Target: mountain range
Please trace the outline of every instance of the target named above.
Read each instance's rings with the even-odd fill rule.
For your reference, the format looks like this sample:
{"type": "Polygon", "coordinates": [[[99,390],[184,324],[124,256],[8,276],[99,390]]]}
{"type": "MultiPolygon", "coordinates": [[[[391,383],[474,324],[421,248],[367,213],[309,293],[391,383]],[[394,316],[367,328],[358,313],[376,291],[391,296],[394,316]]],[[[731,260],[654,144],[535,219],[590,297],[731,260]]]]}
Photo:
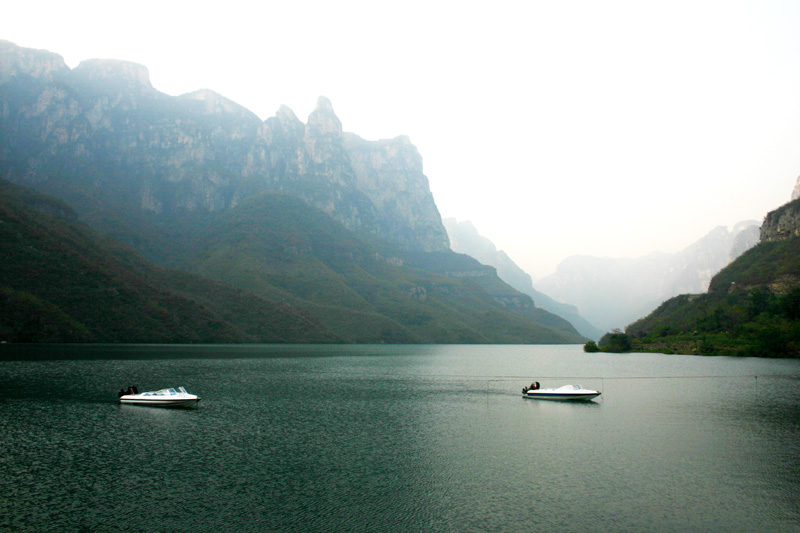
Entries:
{"type": "Polygon", "coordinates": [[[576,343],[585,340],[568,321],[534,305],[533,299],[502,281],[494,268],[450,249],[448,237],[422,169],[422,158],[406,136],[371,142],[344,131],[330,101],[322,96],[304,124],[285,106],[264,122],[239,105],[208,89],[173,98],[152,88],[145,66],[117,60],[88,60],[71,70],[57,54],[0,41],[0,171],[2,198],[0,227],[6,234],[0,265],[0,290],[6,304],[0,312],[0,340],[25,341],[170,342],[426,342],[449,343],[576,343]]]}
{"type": "Polygon", "coordinates": [[[767,214],[761,227],[759,243],[745,252],[714,276],[705,294],[681,294],[666,301],[650,314],[628,326],[624,334],[614,334],[626,337],[632,350],[671,353],[776,357],[800,357],[800,200],[794,200],[767,214]]]}
{"type": "Polygon", "coordinates": [[[574,256],[566,259],[559,265],[556,273],[536,282],[536,287],[543,287],[547,294],[536,289],[530,276],[490,240],[480,234],[471,222],[443,219],[453,250],[470,255],[485,264],[495,267],[499,277],[521,292],[530,295],[538,306],[570,321],[582,335],[597,340],[605,332],[619,328],[647,315],[664,301],[679,294],[705,292],[713,276],[747,250],[757,244],[759,239],[759,227],[756,221],[740,222],[730,229],[720,225],[701,239],[675,254],[653,253],[643,257],[614,259],[588,256],[574,256]],[[576,306],[562,302],[575,302],[576,306]],[[595,327],[595,322],[605,329],[595,327]]]}
{"type": "Polygon", "coordinates": [[[585,256],[571,256],[559,264],[555,273],[537,281],[537,288],[556,300],[573,304],[584,318],[603,331],[621,328],[648,314],[669,298],[681,294],[706,292],[712,277],[759,241],[759,224],[755,221],[742,221],[732,227],[718,226],[693,244],[674,254],[655,252],[639,258],[612,258],[585,256]]]}

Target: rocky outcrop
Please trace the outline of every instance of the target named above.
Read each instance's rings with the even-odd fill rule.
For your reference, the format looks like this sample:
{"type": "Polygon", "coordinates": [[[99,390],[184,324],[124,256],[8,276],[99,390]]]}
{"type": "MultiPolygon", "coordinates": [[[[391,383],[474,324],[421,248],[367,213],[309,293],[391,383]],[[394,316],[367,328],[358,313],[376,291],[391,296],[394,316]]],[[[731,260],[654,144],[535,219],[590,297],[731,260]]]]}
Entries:
{"type": "Polygon", "coordinates": [[[52,81],[70,72],[69,68],[60,55],[47,51],[22,48],[8,41],[0,40],[0,84],[6,83],[14,78],[27,77],[42,81],[52,81]]]}
{"type": "Polygon", "coordinates": [[[407,137],[384,141],[367,141],[344,131],[329,99],[322,97],[304,125],[286,106],[264,122],[241,106],[206,88],[175,98],[153,89],[146,67],[130,62],[105,59],[87,60],[71,71],[56,54],[17,47],[14,43],[0,42],[0,83],[4,84],[0,104],[0,170],[11,180],[34,186],[50,182],[47,192],[68,188],[75,197],[91,193],[93,202],[105,193],[129,199],[131,207],[163,217],[181,217],[190,213],[220,211],[236,205],[245,198],[267,190],[283,190],[301,197],[350,229],[383,239],[408,250],[447,251],[448,240],[422,168],[422,159],[407,137]],[[45,170],[57,164],[61,171],[58,178],[45,170]]]}
{"type": "Polygon", "coordinates": [[[760,237],[761,242],[771,242],[785,240],[794,237],[800,236],[800,199],[791,202],[771,212],[766,216],[761,228],[760,237]]]}
{"type": "Polygon", "coordinates": [[[126,61],[110,59],[89,59],[81,62],[70,74],[73,81],[95,86],[99,85],[112,86],[121,91],[153,91],[148,70],[145,66],[135,63],[126,61]]]}
{"type": "Polygon", "coordinates": [[[345,134],[343,141],[354,172],[356,188],[364,194],[381,214],[377,228],[379,237],[389,238],[407,248],[420,244],[422,251],[433,251],[449,249],[449,240],[430,191],[427,177],[423,173],[422,158],[407,136],[400,136],[390,140],[367,141],[353,134],[345,134]]]}

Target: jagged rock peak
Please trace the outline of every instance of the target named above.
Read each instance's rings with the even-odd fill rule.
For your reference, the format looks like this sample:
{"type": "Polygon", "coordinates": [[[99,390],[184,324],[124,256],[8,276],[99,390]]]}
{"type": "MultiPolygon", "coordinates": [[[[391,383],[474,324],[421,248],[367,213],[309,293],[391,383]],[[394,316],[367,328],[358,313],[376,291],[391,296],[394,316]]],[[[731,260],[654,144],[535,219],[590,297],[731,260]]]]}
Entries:
{"type": "Polygon", "coordinates": [[[70,70],[60,55],[44,50],[38,50],[20,47],[10,41],[0,40],[0,84],[4,83],[17,75],[25,75],[48,81],[57,75],[66,75],[70,70]]]}
{"type": "Polygon", "coordinates": [[[274,118],[280,126],[281,130],[286,133],[300,131],[302,135],[302,132],[304,125],[297,117],[293,111],[288,107],[284,105],[281,105],[274,118]]]}
{"type": "Polygon", "coordinates": [[[791,200],[796,200],[796,199],[800,198],[800,177],[798,177],[794,188],[791,196],[791,200]]]}
{"type": "Polygon", "coordinates": [[[302,139],[305,129],[305,125],[298,119],[293,111],[285,105],[281,105],[275,115],[265,120],[259,130],[259,136],[269,144],[278,139],[282,139],[288,141],[298,142],[302,139]]]}
{"type": "Polygon", "coordinates": [[[332,102],[326,97],[322,95],[318,97],[317,105],[315,110],[323,110],[331,113],[335,112],[333,110],[332,102]]]}
{"type": "Polygon", "coordinates": [[[94,82],[109,82],[124,85],[130,88],[149,89],[153,88],[150,81],[148,68],[143,65],[134,62],[112,59],[90,59],[81,62],[73,71],[74,74],[84,77],[89,81],[94,82]]]}
{"type": "Polygon", "coordinates": [[[292,122],[299,121],[292,109],[287,106],[282,104],[276,113],[276,117],[283,122],[292,122]]]}
{"type": "Polygon", "coordinates": [[[320,95],[316,107],[309,116],[306,128],[308,132],[318,134],[342,134],[342,124],[334,112],[333,107],[329,99],[320,95]]]}

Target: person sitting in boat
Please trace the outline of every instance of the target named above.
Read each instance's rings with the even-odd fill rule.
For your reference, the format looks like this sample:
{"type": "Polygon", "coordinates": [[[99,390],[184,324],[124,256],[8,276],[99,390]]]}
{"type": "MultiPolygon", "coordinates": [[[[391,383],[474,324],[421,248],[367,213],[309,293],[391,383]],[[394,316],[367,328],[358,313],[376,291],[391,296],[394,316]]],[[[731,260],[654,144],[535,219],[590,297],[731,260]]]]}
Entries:
{"type": "Polygon", "coordinates": [[[117,394],[120,396],[137,394],[139,393],[138,388],[134,385],[135,386],[130,386],[127,390],[127,391],[123,389],[117,394]]]}
{"type": "Polygon", "coordinates": [[[536,390],[540,388],[540,386],[539,382],[532,382],[530,386],[531,387],[523,387],[522,391],[524,395],[525,394],[530,390],[536,390]]]}

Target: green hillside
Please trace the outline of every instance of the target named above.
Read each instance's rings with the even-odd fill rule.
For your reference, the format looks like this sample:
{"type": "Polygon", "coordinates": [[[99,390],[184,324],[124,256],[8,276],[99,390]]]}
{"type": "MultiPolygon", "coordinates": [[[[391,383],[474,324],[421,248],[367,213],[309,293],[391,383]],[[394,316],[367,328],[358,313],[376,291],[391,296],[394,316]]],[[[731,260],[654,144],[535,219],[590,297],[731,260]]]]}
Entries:
{"type": "Polygon", "coordinates": [[[0,340],[14,342],[322,342],[339,340],[318,323],[284,304],[276,304],[237,289],[177,271],[156,267],[131,250],[105,238],[78,221],[72,209],[62,202],[0,180],[0,335],[0,340]]]}
{"type": "Polygon", "coordinates": [[[0,342],[124,342],[173,343],[268,342],[549,343],[582,342],[579,335],[562,324],[544,325],[535,322],[528,312],[507,310],[479,284],[402,265],[403,259],[385,257],[325,215],[295,197],[269,192],[249,199],[219,216],[208,218],[193,239],[186,233],[178,254],[187,271],[156,266],[131,249],[101,235],[78,220],[76,213],[66,203],[0,180],[0,342]]]}
{"type": "MultiPolygon", "coordinates": [[[[269,299],[286,302],[309,313],[347,342],[504,343],[575,343],[583,340],[568,323],[542,311],[554,324],[537,323],[530,312],[514,312],[503,307],[496,296],[476,282],[449,277],[409,265],[407,254],[367,244],[325,215],[296,197],[274,192],[268,192],[248,199],[223,214],[196,239],[186,266],[202,276],[223,281],[269,299]]],[[[422,254],[430,257],[441,255],[463,266],[464,262],[456,253],[422,254]]],[[[498,284],[519,295],[494,276],[498,284]]],[[[469,257],[470,264],[485,268],[469,257]]]]}
{"type": "Polygon", "coordinates": [[[693,295],[680,295],[665,302],[650,315],[630,325],[625,331],[632,339],[634,351],[651,351],[684,353],[773,357],[800,357],[800,238],[795,237],[785,240],[761,243],[744,254],[714,277],[707,294],[693,295]]]}

